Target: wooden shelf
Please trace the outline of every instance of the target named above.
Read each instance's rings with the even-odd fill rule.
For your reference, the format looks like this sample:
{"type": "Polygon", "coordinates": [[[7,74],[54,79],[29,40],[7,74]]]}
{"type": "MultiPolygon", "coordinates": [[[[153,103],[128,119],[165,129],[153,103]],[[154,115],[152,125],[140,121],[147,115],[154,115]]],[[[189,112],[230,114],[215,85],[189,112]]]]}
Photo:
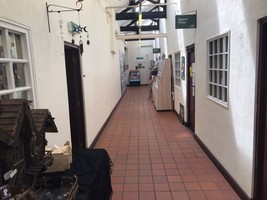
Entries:
{"type": "Polygon", "coordinates": [[[166,59],[158,61],[157,65],[158,69],[158,73],[156,77],[154,78],[157,80],[153,81],[152,90],[152,95],[154,104],[156,108],[156,110],[160,111],[161,110],[171,110],[172,108],[171,95],[171,72],[170,59],[166,59]]]}

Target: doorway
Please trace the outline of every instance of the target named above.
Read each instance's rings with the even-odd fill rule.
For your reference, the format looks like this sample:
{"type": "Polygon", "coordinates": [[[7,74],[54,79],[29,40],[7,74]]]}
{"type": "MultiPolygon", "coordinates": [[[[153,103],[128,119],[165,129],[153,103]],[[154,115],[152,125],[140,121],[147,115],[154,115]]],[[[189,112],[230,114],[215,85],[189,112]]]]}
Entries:
{"type": "Polygon", "coordinates": [[[151,64],[151,60],[153,60],[153,56],[152,51],[153,46],[151,45],[143,45],[139,47],[137,56],[135,62],[135,66],[141,66],[137,69],[140,71],[140,79],[141,77],[140,84],[143,85],[147,85],[149,84],[150,72],[151,64]]]}
{"type": "Polygon", "coordinates": [[[80,54],[79,47],[70,43],[65,42],[64,46],[65,58],[66,69],[67,83],[68,92],[69,110],[70,121],[71,137],[72,148],[86,148],[85,125],[84,109],[82,83],[81,76],[80,54]]]}
{"type": "Polygon", "coordinates": [[[255,159],[255,174],[254,199],[261,200],[267,200],[267,92],[266,94],[267,88],[267,16],[259,21],[259,57],[258,76],[258,80],[256,102],[256,140],[255,154],[256,152],[255,159]]]}
{"type": "Polygon", "coordinates": [[[187,81],[188,79],[187,88],[187,97],[188,114],[187,112],[188,120],[187,125],[192,132],[195,132],[195,72],[194,74],[195,68],[194,70],[195,64],[194,66],[195,60],[195,49],[194,45],[192,45],[187,47],[187,81]]]}

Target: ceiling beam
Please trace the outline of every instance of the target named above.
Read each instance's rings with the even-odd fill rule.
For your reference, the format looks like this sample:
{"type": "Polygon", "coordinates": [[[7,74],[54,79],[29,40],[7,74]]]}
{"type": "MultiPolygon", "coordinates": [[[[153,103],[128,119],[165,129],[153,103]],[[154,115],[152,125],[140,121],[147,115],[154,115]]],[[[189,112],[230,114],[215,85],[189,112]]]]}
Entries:
{"type": "MultiPolygon", "coordinates": [[[[165,18],[167,17],[165,11],[157,11],[155,12],[142,12],[142,19],[144,19],[165,18]]],[[[117,13],[116,16],[116,20],[138,20],[138,17],[139,13],[137,12],[133,12],[129,13],[117,13]]]]}
{"type": "MultiPolygon", "coordinates": [[[[139,27],[137,26],[121,26],[120,29],[121,32],[128,32],[126,31],[131,32],[137,32],[139,31],[139,27]]],[[[141,31],[150,31],[159,30],[159,25],[146,25],[148,26],[143,26],[141,27],[141,31]]]]}
{"type": "MultiPolygon", "coordinates": [[[[125,8],[136,8],[140,6],[138,5],[130,5],[128,6],[109,6],[104,8],[106,9],[110,9],[125,8]]],[[[144,7],[152,7],[159,6],[161,7],[165,5],[170,5],[174,4],[177,5],[177,3],[161,3],[157,4],[146,4],[141,6],[144,7]]]]}
{"type": "Polygon", "coordinates": [[[167,37],[167,34],[165,33],[159,33],[157,34],[141,34],[129,35],[131,34],[127,35],[117,34],[116,37],[117,40],[127,40],[142,39],[153,39],[158,38],[167,37]]]}

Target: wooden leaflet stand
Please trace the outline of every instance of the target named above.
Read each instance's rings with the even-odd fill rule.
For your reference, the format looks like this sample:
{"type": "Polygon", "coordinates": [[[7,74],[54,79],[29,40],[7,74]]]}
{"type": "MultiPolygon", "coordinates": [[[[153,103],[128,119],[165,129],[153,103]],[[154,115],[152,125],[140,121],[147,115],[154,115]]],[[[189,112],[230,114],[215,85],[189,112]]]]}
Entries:
{"type": "Polygon", "coordinates": [[[170,110],[172,110],[171,93],[171,71],[170,60],[168,57],[167,59],[163,59],[159,60],[157,64],[158,68],[158,73],[156,77],[154,77],[155,80],[153,81],[152,90],[152,95],[154,104],[157,111],[170,110]]]}

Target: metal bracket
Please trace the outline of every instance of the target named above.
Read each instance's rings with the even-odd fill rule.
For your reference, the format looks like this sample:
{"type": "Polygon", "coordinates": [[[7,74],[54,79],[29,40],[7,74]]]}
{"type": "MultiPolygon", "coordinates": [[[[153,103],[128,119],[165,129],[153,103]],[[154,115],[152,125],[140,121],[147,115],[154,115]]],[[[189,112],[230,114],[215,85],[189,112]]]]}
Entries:
{"type": "Polygon", "coordinates": [[[46,9],[47,13],[48,27],[49,33],[51,33],[50,22],[49,14],[51,13],[58,12],[56,13],[67,12],[71,12],[76,11],[78,12],[82,10],[83,5],[81,1],[83,0],[79,0],[76,2],[76,6],[79,2],[81,4],[80,7],[81,8],[74,8],[62,6],[53,4],[48,4],[46,1],[46,9]],[[53,11],[51,7],[59,8],[61,9],[54,10],[53,11]]]}

